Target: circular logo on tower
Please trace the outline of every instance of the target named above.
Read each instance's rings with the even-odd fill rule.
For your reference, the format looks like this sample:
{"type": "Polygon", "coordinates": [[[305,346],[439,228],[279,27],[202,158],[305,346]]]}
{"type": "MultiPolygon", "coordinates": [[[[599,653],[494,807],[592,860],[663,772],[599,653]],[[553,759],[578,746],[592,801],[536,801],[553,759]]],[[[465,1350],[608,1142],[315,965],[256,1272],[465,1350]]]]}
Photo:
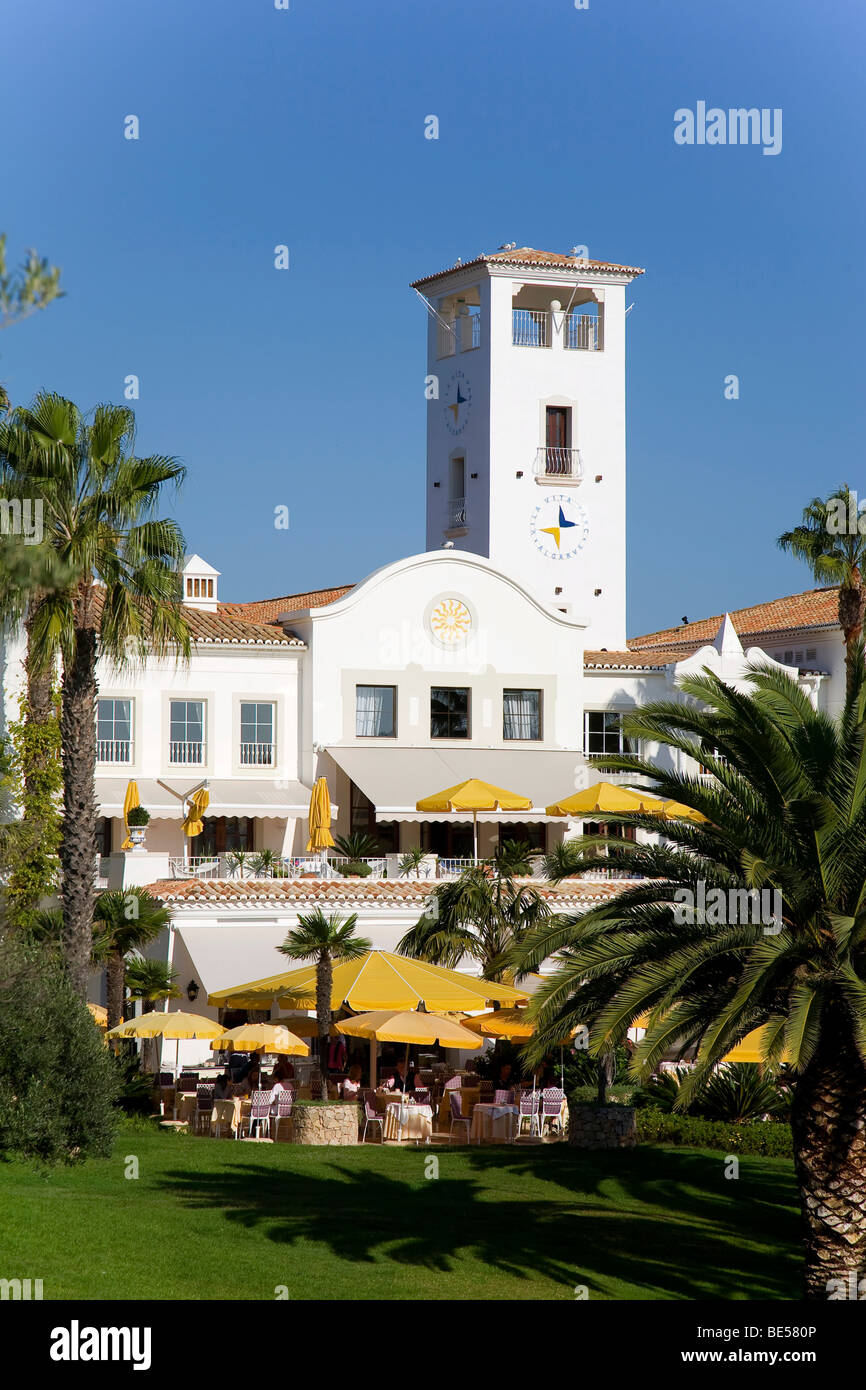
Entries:
{"type": "Polygon", "coordinates": [[[456,370],[451,376],[444,388],[442,399],[446,428],[454,435],[461,434],[468,420],[471,406],[471,388],[467,378],[461,370],[456,370]]]}
{"type": "Polygon", "coordinates": [[[585,545],[589,535],[589,518],[586,509],[569,494],[551,494],[543,499],[533,510],[530,519],[530,535],[533,543],[542,555],[553,560],[567,560],[578,555],[585,545]]]}
{"type": "Polygon", "coordinates": [[[472,631],[473,619],[469,606],[460,598],[455,595],[443,595],[434,600],[428,609],[427,620],[430,632],[438,642],[447,647],[454,646],[467,639],[472,631]]]}

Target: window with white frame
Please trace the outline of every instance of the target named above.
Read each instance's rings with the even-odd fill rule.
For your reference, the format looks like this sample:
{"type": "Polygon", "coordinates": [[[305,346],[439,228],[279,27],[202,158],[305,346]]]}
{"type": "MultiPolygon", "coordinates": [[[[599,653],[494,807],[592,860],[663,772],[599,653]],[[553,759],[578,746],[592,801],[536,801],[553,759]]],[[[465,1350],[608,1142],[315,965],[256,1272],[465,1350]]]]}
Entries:
{"type": "Polygon", "coordinates": [[[97,703],[97,758],[99,762],[114,763],[128,763],[132,761],[132,701],[128,699],[98,698],[97,703]]]}
{"type": "Polygon", "coordinates": [[[170,705],[170,737],[169,760],[172,764],[185,765],[195,765],[205,763],[204,712],[204,702],[200,700],[171,700],[170,705]]]}
{"type": "Polygon", "coordinates": [[[600,757],[606,755],[630,755],[636,753],[636,748],[623,731],[624,713],[619,711],[584,711],[584,756],[589,757],[600,757]]]}
{"type": "Polygon", "coordinates": [[[357,685],[356,690],[356,737],[396,737],[396,686],[357,685]]]}
{"type": "Polygon", "coordinates": [[[240,707],[240,761],[241,765],[264,766],[273,766],[275,749],[274,732],[274,705],[269,702],[252,702],[242,701],[240,707]]]}
{"type": "Polygon", "coordinates": [[[541,740],[541,729],[542,692],[538,689],[504,689],[503,694],[503,740],[541,740]]]}

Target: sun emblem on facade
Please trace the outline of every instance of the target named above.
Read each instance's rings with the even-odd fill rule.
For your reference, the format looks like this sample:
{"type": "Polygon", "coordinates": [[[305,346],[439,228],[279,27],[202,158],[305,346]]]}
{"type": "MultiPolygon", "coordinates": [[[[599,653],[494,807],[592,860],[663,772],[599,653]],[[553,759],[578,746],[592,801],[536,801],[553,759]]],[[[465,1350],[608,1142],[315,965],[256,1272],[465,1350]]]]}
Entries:
{"type": "Polygon", "coordinates": [[[472,627],[472,616],[466,604],[459,599],[452,597],[447,597],[437,601],[430,612],[429,623],[433,635],[443,644],[452,645],[468,636],[472,627]]]}

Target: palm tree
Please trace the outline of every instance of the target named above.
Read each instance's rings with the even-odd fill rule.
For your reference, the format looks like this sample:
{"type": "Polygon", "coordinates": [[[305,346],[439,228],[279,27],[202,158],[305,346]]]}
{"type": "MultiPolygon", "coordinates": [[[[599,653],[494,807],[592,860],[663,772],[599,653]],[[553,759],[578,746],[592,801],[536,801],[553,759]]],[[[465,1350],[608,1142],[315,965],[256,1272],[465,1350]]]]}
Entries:
{"type": "Polygon", "coordinates": [[[278,949],[290,959],[297,961],[316,958],[316,1007],[322,1080],[322,1099],[328,1099],[327,1074],[328,1042],[331,1024],[333,968],[335,962],[357,959],[373,948],[370,941],[356,935],[357,913],[344,918],[337,914],[326,916],[320,908],[311,913],[298,916],[298,926],[289,932],[284,943],[278,949]]]}
{"type": "Polygon", "coordinates": [[[422,916],[397,945],[397,953],[455,969],[465,955],[480,964],[482,978],[502,982],[511,969],[510,952],[529,930],[547,918],[550,909],[537,889],[516,883],[509,874],[495,865],[471,865],[457,879],[440,884],[431,893],[422,916]]]}
{"type": "MultiPolygon", "coordinates": [[[[646,1079],[669,1049],[697,1048],[695,1066],[683,1084],[678,1105],[688,1105],[732,1047],[753,1029],[762,1028],[764,1063],[774,1069],[788,1055],[793,1085],[792,1129],[805,1244],[806,1296],[826,1299],[829,1280],[863,1272],[866,1256],[866,681],[859,670],[838,721],[816,711],[796,682],[769,668],[752,669],[747,690],[728,688],[711,673],[682,680],[687,702],[656,702],[628,719],[628,733],[688,755],[705,743],[717,752],[699,755],[713,779],[663,771],[647,761],[609,759],[606,763],[651,778],[656,793],[701,811],[707,822],[668,821],[661,845],[608,841],[609,863],[646,877],[572,922],[543,923],[521,946],[518,965],[527,970],[566,948],[567,954],[529,1006],[539,1025],[527,1051],[538,1056],[571,1025],[590,1023],[590,1050],[597,1055],[622,1042],[637,1015],[649,1013],[647,1032],[632,1058],[633,1075],[646,1079]],[[778,894],[758,912],[747,891],[778,894]]],[[[651,816],[640,814],[620,818],[642,829],[659,829],[651,816]]]]}
{"type": "Polygon", "coordinates": [[[98,937],[97,956],[106,962],[106,998],[109,1028],[116,1026],[123,1018],[124,976],[125,959],[132,952],[140,951],[170,925],[171,914],[161,901],[141,887],[130,887],[125,890],[101,892],[97,899],[94,914],[94,928],[98,937]]]}
{"type": "Polygon", "coordinates": [[[791,531],[782,534],[776,542],[783,551],[791,553],[806,563],[819,585],[839,585],[838,618],[846,647],[846,681],[848,689],[852,687],[854,670],[862,661],[861,647],[866,607],[866,589],[863,572],[866,565],[866,536],[858,524],[850,527],[850,518],[857,515],[857,498],[844,482],[827,500],[814,497],[803,510],[802,522],[791,531]]]}
{"type": "MultiPolygon", "coordinates": [[[[175,459],[159,456],[140,458],[135,455],[135,418],[128,408],[100,405],[87,422],[73,403],[56,394],[40,393],[30,408],[17,408],[0,425],[0,496],[10,499],[39,498],[43,506],[44,551],[55,565],[54,582],[40,584],[39,601],[30,619],[28,660],[40,669],[53,669],[58,657],[62,659],[61,714],[64,820],[60,851],[65,954],[73,986],[83,995],[87,978],[93,909],[96,808],[94,791],[96,666],[99,655],[117,667],[172,651],[184,658],[190,654],[189,631],[181,606],[182,535],[175,521],[154,515],[166,483],[180,483],[185,471],[175,459]]],[[[21,604],[0,579],[0,620],[21,604]]]]}
{"type": "Polygon", "coordinates": [[[176,987],[177,975],[165,961],[150,959],[140,956],[132,956],[125,964],[124,983],[129,992],[130,1000],[141,1001],[147,1006],[145,1012],[164,1000],[180,997],[180,990],[176,987]]]}

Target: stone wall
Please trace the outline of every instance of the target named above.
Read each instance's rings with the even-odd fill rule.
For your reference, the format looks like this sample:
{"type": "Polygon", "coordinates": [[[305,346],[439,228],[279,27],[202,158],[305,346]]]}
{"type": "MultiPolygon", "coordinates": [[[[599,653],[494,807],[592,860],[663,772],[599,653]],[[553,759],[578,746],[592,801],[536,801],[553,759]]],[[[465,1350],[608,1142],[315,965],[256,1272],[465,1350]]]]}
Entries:
{"type": "Polygon", "coordinates": [[[358,1144],[358,1106],[353,1103],[342,1103],[333,1105],[317,1106],[295,1105],[292,1112],[293,1132],[293,1143],[323,1146],[352,1145],[358,1144]]]}
{"type": "Polygon", "coordinates": [[[571,1106],[570,1111],[568,1141],[571,1145],[587,1149],[604,1149],[632,1147],[636,1142],[636,1129],[634,1107],[619,1105],[600,1106],[571,1106]]]}

